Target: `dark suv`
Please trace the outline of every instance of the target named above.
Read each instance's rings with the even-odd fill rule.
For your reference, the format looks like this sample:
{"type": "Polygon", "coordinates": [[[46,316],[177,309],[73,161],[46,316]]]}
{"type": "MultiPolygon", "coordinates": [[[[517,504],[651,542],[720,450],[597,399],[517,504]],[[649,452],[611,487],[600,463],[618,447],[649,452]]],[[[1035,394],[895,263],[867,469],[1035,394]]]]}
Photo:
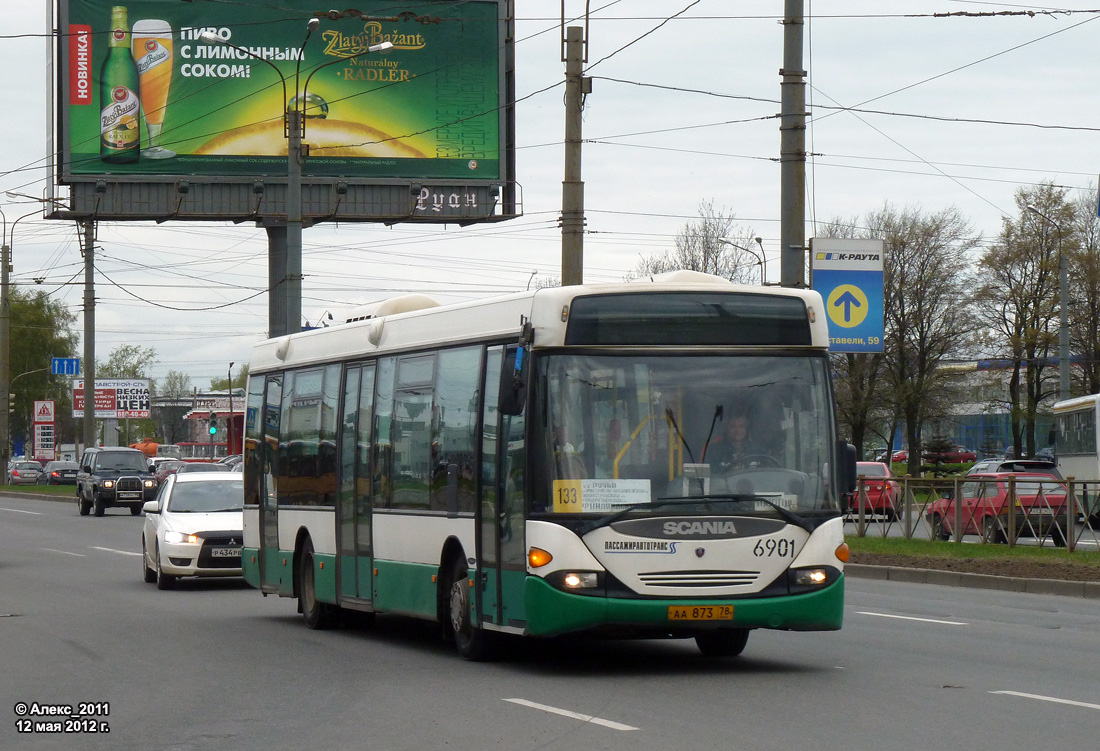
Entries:
{"type": "Polygon", "coordinates": [[[156,482],[143,453],[136,449],[99,447],[86,449],[81,460],[77,480],[76,496],[80,515],[87,515],[94,508],[95,516],[103,516],[105,509],[112,507],[128,507],[132,516],[140,515],[144,501],[154,500],[156,493],[156,482]]]}

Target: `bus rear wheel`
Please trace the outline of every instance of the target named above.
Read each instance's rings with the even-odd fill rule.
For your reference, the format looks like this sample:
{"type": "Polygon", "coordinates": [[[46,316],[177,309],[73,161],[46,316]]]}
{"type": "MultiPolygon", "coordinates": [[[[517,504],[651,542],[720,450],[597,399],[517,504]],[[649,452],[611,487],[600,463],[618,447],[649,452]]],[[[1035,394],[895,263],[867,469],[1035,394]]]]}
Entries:
{"type": "Polygon", "coordinates": [[[298,600],[299,609],[308,628],[320,630],[332,628],[337,623],[338,611],[336,606],[320,602],[317,597],[314,570],[314,550],[311,540],[306,539],[300,557],[298,600]]]}
{"type": "Polygon", "coordinates": [[[463,658],[473,661],[483,661],[491,658],[495,650],[495,635],[473,624],[471,617],[470,583],[468,577],[468,571],[464,562],[457,558],[452,569],[448,603],[448,615],[456,649],[463,658]]]}
{"type": "Polygon", "coordinates": [[[745,648],[749,634],[750,629],[717,629],[719,630],[701,632],[695,636],[697,646],[702,654],[709,657],[730,657],[740,655],[745,648]]]}

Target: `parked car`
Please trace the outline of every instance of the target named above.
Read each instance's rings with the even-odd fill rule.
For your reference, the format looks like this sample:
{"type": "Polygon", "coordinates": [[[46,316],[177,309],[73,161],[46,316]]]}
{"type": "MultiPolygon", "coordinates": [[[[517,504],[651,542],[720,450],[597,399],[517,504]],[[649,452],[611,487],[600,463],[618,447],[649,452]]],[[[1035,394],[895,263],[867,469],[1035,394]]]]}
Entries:
{"type": "Polygon", "coordinates": [[[904,449],[893,452],[891,459],[892,462],[901,463],[908,461],[908,451],[904,449]]]}
{"type": "Polygon", "coordinates": [[[1014,459],[988,459],[977,462],[968,470],[967,475],[1009,472],[1022,472],[1048,475],[1060,480],[1064,479],[1058,470],[1056,464],[1050,461],[1014,459]]]}
{"type": "MultiPolygon", "coordinates": [[[[1058,546],[1065,545],[1066,486],[1047,474],[1003,472],[968,475],[960,485],[961,505],[959,511],[961,533],[980,535],[984,542],[1007,542],[1009,527],[1014,526],[1016,536],[1049,537],[1058,546]],[[1010,522],[1008,501],[1010,480],[1014,480],[1015,502],[1014,518],[1010,522]]],[[[947,540],[954,534],[956,506],[956,498],[946,497],[935,500],[929,505],[926,515],[934,539],[947,540]]]]}
{"type": "Polygon", "coordinates": [[[139,450],[120,447],[91,447],[84,450],[77,476],[77,488],[76,492],[79,514],[85,516],[94,508],[95,517],[103,517],[105,509],[113,507],[127,507],[134,516],[140,515],[144,502],[155,498],[156,486],[154,476],[150,471],[144,454],[139,450]]]}
{"type": "MultiPolygon", "coordinates": [[[[857,462],[857,475],[866,477],[864,483],[866,490],[865,513],[875,513],[884,514],[891,518],[896,518],[901,505],[900,500],[901,496],[899,483],[892,479],[893,475],[888,465],[880,462],[857,462]]],[[[849,499],[849,509],[858,513],[859,505],[859,496],[858,492],[849,499]]]]}
{"type": "Polygon", "coordinates": [[[205,473],[203,472],[229,472],[229,465],[207,462],[183,462],[176,470],[175,474],[205,473]]]}
{"type": "Polygon", "coordinates": [[[1036,451],[1034,459],[1048,461],[1054,463],[1056,459],[1055,451],[1053,447],[1045,447],[1036,451]]]}
{"type": "Polygon", "coordinates": [[[976,454],[965,447],[957,445],[948,450],[939,452],[928,451],[924,452],[923,457],[926,462],[931,463],[940,463],[951,464],[973,462],[977,460],[976,454]]]}
{"type": "Polygon", "coordinates": [[[76,462],[70,461],[62,461],[58,460],[49,462],[45,466],[37,481],[40,485],[75,485],[79,466],[76,462]]]}
{"type": "Polygon", "coordinates": [[[7,469],[5,485],[16,485],[37,484],[38,478],[43,470],[43,466],[37,461],[26,460],[12,462],[7,469]]]}
{"type": "Polygon", "coordinates": [[[154,500],[144,504],[145,518],[142,536],[143,578],[146,583],[156,583],[159,589],[171,589],[180,576],[215,577],[242,575],[243,511],[243,478],[237,474],[211,473],[176,474],[169,477],[154,500]]]}

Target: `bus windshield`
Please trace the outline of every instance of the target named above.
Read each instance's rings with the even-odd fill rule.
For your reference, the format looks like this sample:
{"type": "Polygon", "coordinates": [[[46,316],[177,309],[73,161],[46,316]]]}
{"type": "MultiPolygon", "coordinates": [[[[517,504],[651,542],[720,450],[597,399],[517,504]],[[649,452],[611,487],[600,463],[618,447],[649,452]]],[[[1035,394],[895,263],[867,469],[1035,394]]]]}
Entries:
{"type": "Polygon", "coordinates": [[[738,513],[776,514],[777,507],[798,513],[835,510],[838,506],[828,474],[834,441],[826,359],[821,355],[803,356],[725,354],[691,355],[679,354],[544,355],[540,358],[532,416],[536,422],[535,481],[532,486],[532,513],[607,514],[628,506],[704,496],[739,500],[738,513]]]}

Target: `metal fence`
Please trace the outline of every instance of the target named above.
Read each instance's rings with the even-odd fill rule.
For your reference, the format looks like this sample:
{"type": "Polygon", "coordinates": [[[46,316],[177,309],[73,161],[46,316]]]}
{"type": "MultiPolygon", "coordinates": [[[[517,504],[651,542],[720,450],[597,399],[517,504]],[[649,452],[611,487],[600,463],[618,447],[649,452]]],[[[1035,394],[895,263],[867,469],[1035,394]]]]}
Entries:
{"type": "Polygon", "coordinates": [[[886,479],[860,476],[856,491],[847,504],[844,521],[853,525],[855,534],[905,538],[1045,547],[1063,547],[1070,551],[1100,551],[1100,481],[1059,480],[1036,477],[928,479],[904,476],[886,479]]]}

